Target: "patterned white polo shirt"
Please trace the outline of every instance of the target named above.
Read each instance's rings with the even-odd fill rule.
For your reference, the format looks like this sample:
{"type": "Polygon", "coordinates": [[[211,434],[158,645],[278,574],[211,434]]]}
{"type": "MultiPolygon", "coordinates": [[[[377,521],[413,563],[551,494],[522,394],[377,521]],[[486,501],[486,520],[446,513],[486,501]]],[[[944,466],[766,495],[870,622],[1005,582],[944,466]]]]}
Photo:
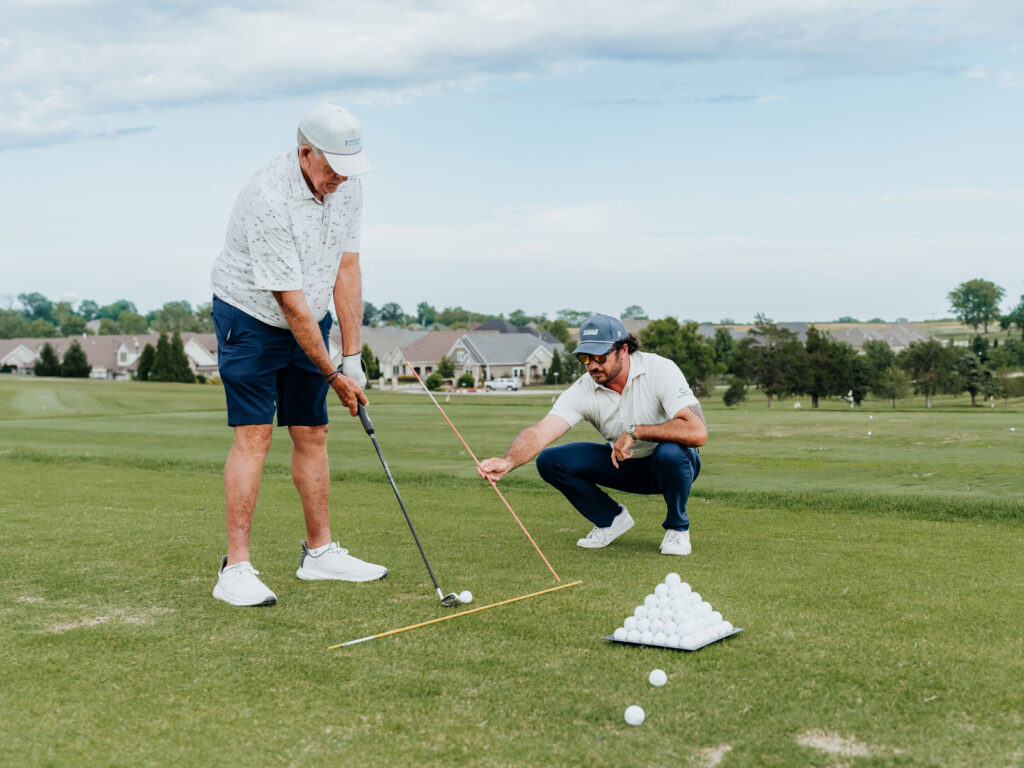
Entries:
{"type": "Polygon", "coordinates": [[[351,177],[321,203],[315,198],[305,182],[299,165],[297,149],[293,148],[261,168],[247,183],[239,195],[229,220],[224,246],[211,271],[211,286],[214,294],[223,301],[272,326],[286,329],[288,325],[271,291],[302,290],[315,319],[320,322],[330,309],[338,270],[343,252],[359,253],[362,204],[361,184],[358,177],[351,177]]]}
{"type": "MultiPolygon", "coordinates": [[[[672,418],[682,409],[699,402],[689,386],[683,373],[673,361],[659,355],[637,351],[630,356],[630,367],[627,382],[621,394],[595,382],[589,374],[584,374],[559,396],[549,413],[565,420],[571,427],[583,420],[589,421],[610,443],[616,441],[629,424],[660,424],[672,418]]],[[[632,446],[633,458],[641,458],[653,454],[658,442],[639,440],[632,446]]]]}

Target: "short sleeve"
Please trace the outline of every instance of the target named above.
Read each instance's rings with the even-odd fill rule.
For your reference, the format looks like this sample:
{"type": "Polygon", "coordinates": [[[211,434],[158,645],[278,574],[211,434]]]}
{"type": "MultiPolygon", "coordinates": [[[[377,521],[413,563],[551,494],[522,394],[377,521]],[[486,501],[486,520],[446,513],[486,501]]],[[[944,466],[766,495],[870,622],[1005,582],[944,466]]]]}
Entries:
{"type": "Polygon", "coordinates": [[[578,384],[575,384],[560,395],[548,414],[560,417],[568,423],[570,428],[574,426],[585,418],[578,384]]]}
{"type": "Polygon", "coordinates": [[[656,378],[656,394],[667,417],[672,418],[681,410],[699,402],[689,385],[684,375],[674,362],[667,360],[662,360],[656,378]]]}
{"type": "Polygon", "coordinates": [[[264,200],[255,200],[246,212],[245,221],[246,236],[253,270],[253,287],[262,290],[288,291],[303,289],[302,268],[291,228],[287,220],[287,214],[276,210],[264,200]]]}

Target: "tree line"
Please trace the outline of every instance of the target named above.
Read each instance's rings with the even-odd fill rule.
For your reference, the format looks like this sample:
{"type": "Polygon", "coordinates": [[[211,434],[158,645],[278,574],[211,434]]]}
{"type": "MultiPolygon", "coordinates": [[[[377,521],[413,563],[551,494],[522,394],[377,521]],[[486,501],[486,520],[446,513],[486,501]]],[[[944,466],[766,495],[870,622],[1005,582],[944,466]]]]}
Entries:
{"type": "MultiPolygon", "coordinates": [[[[175,331],[170,336],[165,332],[160,334],[156,347],[147,343],[139,357],[135,379],[142,381],[151,381],[188,383],[205,382],[204,377],[195,375],[191,370],[179,331],[175,331]]],[[[74,338],[61,360],[52,344],[48,342],[43,344],[33,370],[34,375],[86,378],[91,374],[92,368],[78,340],[74,338]]]]}

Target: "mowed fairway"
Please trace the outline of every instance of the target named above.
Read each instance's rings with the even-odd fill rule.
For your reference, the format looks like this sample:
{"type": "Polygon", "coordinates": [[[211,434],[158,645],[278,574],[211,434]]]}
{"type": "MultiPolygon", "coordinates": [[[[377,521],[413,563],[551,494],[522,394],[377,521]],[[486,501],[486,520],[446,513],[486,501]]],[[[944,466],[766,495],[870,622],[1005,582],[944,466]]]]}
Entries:
{"type": "MultiPolygon", "coordinates": [[[[303,530],[298,499],[288,475],[288,435],[277,430],[253,530],[254,564],[281,601],[273,608],[237,609],[211,599],[224,540],[221,470],[231,440],[219,387],[2,378],[0,382],[0,763],[13,766],[316,765],[997,766],[1024,765],[1024,402],[971,409],[966,397],[936,405],[869,403],[858,411],[832,401],[816,412],[784,400],[768,411],[760,398],[728,411],[716,395],[705,402],[711,434],[690,508],[694,554],[683,559],[660,556],[662,502],[654,497],[623,497],[638,525],[606,550],[585,551],[574,544],[590,527],[527,465],[501,483],[502,490],[565,583],[580,579],[583,585],[331,652],[329,645],[452,614],[440,605],[369,438],[339,406],[331,406],[332,526],[343,547],[390,568],[387,580],[363,585],[300,582],[295,576],[303,530]],[[744,632],[694,653],[611,645],[603,641],[671,570],[679,574],[744,632]],[[632,703],[644,707],[648,718],[640,728],[625,725],[622,712],[632,703]],[[646,677],[657,666],[668,672],[668,685],[653,689],[646,677]]],[[[474,592],[474,608],[558,585],[425,394],[370,392],[370,410],[380,444],[443,589],[474,592]]],[[[519,430],[545,415],[551,395],[443,397],[440,402],[480,458],[500,453],[519,430]]],[[[597,433],[581,424],[568,437],[593,440],[597,433]]]]}

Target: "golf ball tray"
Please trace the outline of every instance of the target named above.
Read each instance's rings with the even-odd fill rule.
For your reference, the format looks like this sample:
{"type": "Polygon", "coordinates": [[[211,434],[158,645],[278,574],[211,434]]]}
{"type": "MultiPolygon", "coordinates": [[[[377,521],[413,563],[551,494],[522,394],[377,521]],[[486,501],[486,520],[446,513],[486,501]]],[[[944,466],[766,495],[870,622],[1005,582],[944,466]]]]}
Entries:
{"type": "Polygon", "coordinates": [[[609,642],[644,647],[660,648],[681,651],[695,651],[741,632],[742,628],[734,628],[726,634],[720,635],[701,643],[692,646],[676,645],[669,645],[665,643],[660,644],[652,641],[648,643],[640,641],[633,642],[626,639],[617,639],[612,635],[607,635],[603,639],[609,642]]]}
{"type": "Polygon", "coordinates": [[[630,645],[664,648],[673,650],[694,651],[741,632],[742,628],[735,627],[706,601],[675,573],[669,573],[664,582],[656,587],[654,592],[646,597],[611,635],[604,637],[606,641],[630,645]]]}

